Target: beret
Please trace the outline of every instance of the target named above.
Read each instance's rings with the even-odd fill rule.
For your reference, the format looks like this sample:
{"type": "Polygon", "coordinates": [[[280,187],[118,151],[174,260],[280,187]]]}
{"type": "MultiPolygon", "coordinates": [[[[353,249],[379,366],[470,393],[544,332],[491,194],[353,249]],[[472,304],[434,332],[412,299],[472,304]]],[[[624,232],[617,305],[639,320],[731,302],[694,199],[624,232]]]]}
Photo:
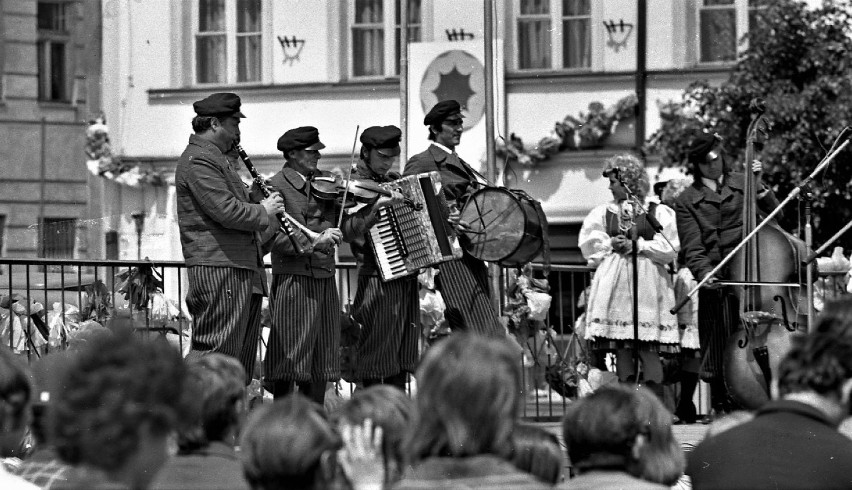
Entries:
{"type": "Polygon", "coordinates": [[[316,127],[309,126],[287,130],[278,140],[277,145],[277,149],[283,152],[302,149],[309,150],[320,150],[326,147],[319,139],[319,133],[316,127]]]}
{"type": "Polygon", "coordinates": [[[440,124],[449,117],[454,114],[458,114],[462,117],[464,117],[461,113],[461,108],[458,102],[454,100],[446,100],[438,102],[424,117],[424,125],[440,124]]]}
{"type": "Polygon", "coordinates": [[[400,154],[400,150],[399,146],[402,135],[401,131],[397,126],[390,125],[388,126],[372,126],[365,129],[360,136],[360,140],[364,147],[375,149],[381,154],[387,156],[396,156],[400,154]]]}
{"type": "Polygon", "coordinates": [[[233,93],[213,93],[207,97],[193,103],[193,108],[198,116],[215,116],[222,117],[231,116],[241,118],[246,116],[240,112],[241,101],[239,96],[233,93]]]}
{"type": "Polygon", "coordinates": [[[706,156],[721,140],[715,133],[697,132],[694,136],[687,150],[687,157],[689,162],[694,163],[698,163],[703,162],[706,156]]]}

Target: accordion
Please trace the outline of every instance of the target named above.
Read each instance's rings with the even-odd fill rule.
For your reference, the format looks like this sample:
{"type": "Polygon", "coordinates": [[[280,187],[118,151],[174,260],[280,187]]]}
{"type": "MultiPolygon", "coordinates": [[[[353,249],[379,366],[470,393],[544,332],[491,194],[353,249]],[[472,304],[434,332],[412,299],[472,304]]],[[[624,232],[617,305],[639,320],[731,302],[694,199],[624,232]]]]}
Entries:
{"type": "Polygon", "coordinates": [[[441,209],[446,207],[441,189],[440,178],[436,171],[411,176],[407,176],[382,185],[385,189],[398,191],[416,204],[420,204],[417,209],[409,203],[402,203],[384,207],[379,212],[379,219],[369,230],[368,234],[383,282],[418,273],[420,268],[429,267],[442,262],[461,258],[463,253],[456,236],[444,217],[441,209]]]}

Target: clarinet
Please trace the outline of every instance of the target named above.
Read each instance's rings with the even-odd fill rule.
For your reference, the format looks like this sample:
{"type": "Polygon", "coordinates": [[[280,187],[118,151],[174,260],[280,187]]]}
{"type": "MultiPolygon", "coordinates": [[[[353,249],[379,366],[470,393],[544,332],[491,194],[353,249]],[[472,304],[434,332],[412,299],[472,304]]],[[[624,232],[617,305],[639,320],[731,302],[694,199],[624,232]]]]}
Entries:
{"type": "MultiPolygon", "coordinates": [[[[235,148],[259,189],[264,197],[268,198],[271,194],[262,176],[257,171],[246,152],[239,144],[234,144],[235,148]]],[[[300,238],[305,238],[304,235],[300,236],[293,228],[287,217],[286,213],[276,213],[281,228],[286,233],[293,245],[297,254],[305,254],[306,248],[300,244],[300,238]]]]}

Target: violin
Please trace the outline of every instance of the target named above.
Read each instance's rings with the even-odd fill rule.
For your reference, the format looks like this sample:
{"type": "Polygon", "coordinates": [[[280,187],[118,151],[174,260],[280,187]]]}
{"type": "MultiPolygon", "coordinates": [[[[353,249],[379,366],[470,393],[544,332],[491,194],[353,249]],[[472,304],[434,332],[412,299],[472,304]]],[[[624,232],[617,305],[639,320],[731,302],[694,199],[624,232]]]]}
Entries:
{"type": "MultiPolygon", "coordinates": [[[[346,180],[339,176],[323,176],[314,178],[311,189],[312,195],[319,200],[336,200],[341,205],[348,207],[361,203],[366,204],[372,204],[381,196],[390,197],[393,193],[379,184],[368,180],[352,179],[346,180]],[[346,193],[346,203],[341,202],[346,193]]],[[[413,209],[420,210],[423,204],[412,201],[409,197],[403,197],[404,203],[413,209]]]]}

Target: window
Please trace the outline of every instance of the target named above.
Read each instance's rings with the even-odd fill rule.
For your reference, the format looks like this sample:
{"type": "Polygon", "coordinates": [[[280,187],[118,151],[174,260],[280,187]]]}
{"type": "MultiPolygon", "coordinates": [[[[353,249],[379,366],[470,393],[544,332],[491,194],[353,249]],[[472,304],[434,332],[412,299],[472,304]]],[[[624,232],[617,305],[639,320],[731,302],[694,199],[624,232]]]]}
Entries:
{"type": "MultiPolygon", "coordinates": [[[[351,72],[353,77],[378,77],[398,75],[400,54],[402,48],[401,27],[400,0],[356,0],[350,3],[351,34],[352,58],[351,72]],[[386,34],[392,32],[392,36],[386,34]]],[[[408,0],[408,42],[420,42],[422,29],[421,0],[408,0]]]]}
{"type": "Polygon", "coordinates": [[[736,60],[738,43],[744,34],[759,18],[760,11],[766,8],[770,0],[701,0],[698,16],[700,43],[699,61],[703,63],[730,62],[736,60]]]}
{"type": "Polygon", "coordinates": [[[3,255],[5,252],[4,244],[5,246],[6,226],[6,215],[0,215],[0,255],[3,255]]]}
{"type": "Polygon", "coordinates": [[[38,30],[37,51],[38,77],[38,100],[68,102],[69,98],[68,79],[68,51],[70,36],[68,29],[68,18],[71,12],[70,4],[59,2],[37,2],[37,26],[38,30]]]}
{"type": "Polygon", "coordinates": [[[45,217],[42,221],[39,252],[39,256],[45,258],[73,258],[75,249],[76,230],[77,220],[73,218],[49,218],[45,217]]]}
{"type": "Polygon", "coordinates": [[[194,49],[195,53],[195,81],[200,84],[218,84],[256,82],[261,81],[262,37],[261,0],[198,0],[194,49]]]}
{"type": "Polygon", "coordinates": [[[574,69],[591,67],[591,41],[592,37],[591,10],[591,0],[520,0],[517,6],[517,69],[574,69]]]}

